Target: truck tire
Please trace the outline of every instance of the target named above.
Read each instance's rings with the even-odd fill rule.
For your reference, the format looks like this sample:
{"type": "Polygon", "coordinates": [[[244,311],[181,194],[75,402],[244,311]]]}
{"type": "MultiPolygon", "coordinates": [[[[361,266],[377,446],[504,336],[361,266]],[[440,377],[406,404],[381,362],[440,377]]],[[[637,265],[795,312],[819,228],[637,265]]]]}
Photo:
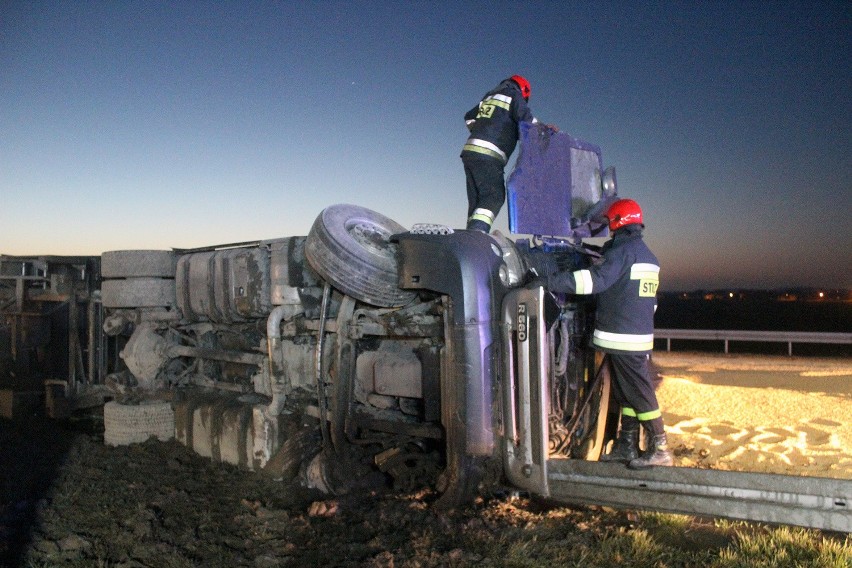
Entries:
{"type": "Polygon", "coordinates": [[[121,250],[104,252],[101,257],[101,277],[106,278],[129,278],[142,277],[175,278],[176,260],[174,252],[162,250],[121,250]]]}
{"type": "Polygon", "coordinates": [[[171,279],[149,278],[132,278],[123,280],[104,280],[101,286],[102,302],[106,308],[159,307],[172,307],[176,305],[176,295],[175,280],[171,279]]]}
{"type": "Polygon", "coordinates": [[[104,406],[104,440],[107,445],[120,446],[144,442],[153,436],[161,441],[167,441],[175,437],[175,418],[171,403],[162,401],[155,401],[132,405],[121,404],[115,401],[109,401],[104,406]]]}
{"type": "Polygon", "coordinates": [[[402,226],[378,213],[358,206],[341,204],[327,207],[316,219],[306,239],[305,254],[310,264],[317,273],[339,290],[360,301],[382,307],[397,307],[410,303],[417,295],[413,292],[403,290],[398,287],[398,266],[396,256],[396,245],[390,242],[390,236],[406,231],[402,226]]]}

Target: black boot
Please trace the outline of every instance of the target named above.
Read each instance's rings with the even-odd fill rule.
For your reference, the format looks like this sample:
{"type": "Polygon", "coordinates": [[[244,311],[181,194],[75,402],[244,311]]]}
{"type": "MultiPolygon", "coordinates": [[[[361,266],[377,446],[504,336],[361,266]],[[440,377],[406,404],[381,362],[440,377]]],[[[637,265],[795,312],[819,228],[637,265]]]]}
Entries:
{"type": "Polygon", "coordinates": [[[669,466],[673,465],[673,457],[667,446],[666,433],[651,436],[647,448],[640,457],[631,460],[628,464],[629,469],[645,469],[656,466],[669,466]]]}
{"type": "Polygon", "coordinates": [[[612,449],[609,453],[601,455],[598,461],[605,462],[619,462],[627,464],[638,457],[639,451],[639,432],[638,427],[630,430],[621,430],[618,437],[614,443],[612,449]]]}

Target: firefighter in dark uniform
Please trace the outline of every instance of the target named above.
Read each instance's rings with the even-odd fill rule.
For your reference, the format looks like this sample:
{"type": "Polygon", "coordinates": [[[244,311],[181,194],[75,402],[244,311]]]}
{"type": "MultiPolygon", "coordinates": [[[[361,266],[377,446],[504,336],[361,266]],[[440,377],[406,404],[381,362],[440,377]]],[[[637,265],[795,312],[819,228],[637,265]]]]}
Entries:
{"type": "Polygon", "coordinates": [[[601,262],[588,268],[572,272],[556,271],[547,276],[547,287],[552,291],[576,294],[597,294],[598,298],[592,342],[595,348],[608,353],[613,368],[615,398],[621,407],[620,432],[611,451],[601,457],[601,461],[618,461],[626,463],[633,469],[672,465],[673,459],[668,449],[664,426],[649,368],[649,359],[653,346],[654,317],[659,276],[659,262],[643,240],[642,210],[634,200],[620,199],[612,204],[606,214],[613,237],[603,245],[601,262]],[[639,426],[645,430],[647,442],[645,451],[639,452],[639,426]]]}
{"type": "Polygon", "coordinates": [[[466,176],[468,203],[467,229],[489,232],[494,220],[505,200],[506,190],[504,176],[504,168],[518,141],[518,125],[520,121],[537,122],[527,104],[531,90],[529,82],[521,75],[513,75],[487,93],[478,104],[465,114],[465,121],[471,133],[462,149],[461,156],[466,176]]]}

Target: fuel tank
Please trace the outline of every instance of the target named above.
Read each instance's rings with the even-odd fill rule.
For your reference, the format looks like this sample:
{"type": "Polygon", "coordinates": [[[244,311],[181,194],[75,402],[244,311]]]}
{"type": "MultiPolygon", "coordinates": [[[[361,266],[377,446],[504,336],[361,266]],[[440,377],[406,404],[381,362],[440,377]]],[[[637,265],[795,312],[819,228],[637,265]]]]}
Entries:
{"type": "Polygon", "coordinates": [[[269,258],[265,250],[258,248],[230,249],[190,254],[181,257],[177,262],[176,281],[177,303],[186,320],[191,321],[210,321],[218,323],[233,323],[263,317],[271,311],[269,258]]]}

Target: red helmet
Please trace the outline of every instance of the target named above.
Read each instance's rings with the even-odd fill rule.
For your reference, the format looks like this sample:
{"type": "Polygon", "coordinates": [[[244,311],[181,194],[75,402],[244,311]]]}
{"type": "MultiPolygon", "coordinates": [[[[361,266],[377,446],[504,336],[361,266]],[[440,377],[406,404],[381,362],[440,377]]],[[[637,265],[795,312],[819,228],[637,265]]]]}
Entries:
{"type": "Polygon", "coordinates": [[[519,87],[525,100],[528,100],[531,93],[531,89],[530,84],[523,76],[518,75],[514,75],[509,79],[516,83],[519,87]]]}
{"type": "Polygon", "coordinates": [[[642,224],[642,212],[638,203],[630,199],[620,199],[612,204],[607,211],[606,216],[609,221],[609,230],[614,231],[630,224],[642,224]]]}

